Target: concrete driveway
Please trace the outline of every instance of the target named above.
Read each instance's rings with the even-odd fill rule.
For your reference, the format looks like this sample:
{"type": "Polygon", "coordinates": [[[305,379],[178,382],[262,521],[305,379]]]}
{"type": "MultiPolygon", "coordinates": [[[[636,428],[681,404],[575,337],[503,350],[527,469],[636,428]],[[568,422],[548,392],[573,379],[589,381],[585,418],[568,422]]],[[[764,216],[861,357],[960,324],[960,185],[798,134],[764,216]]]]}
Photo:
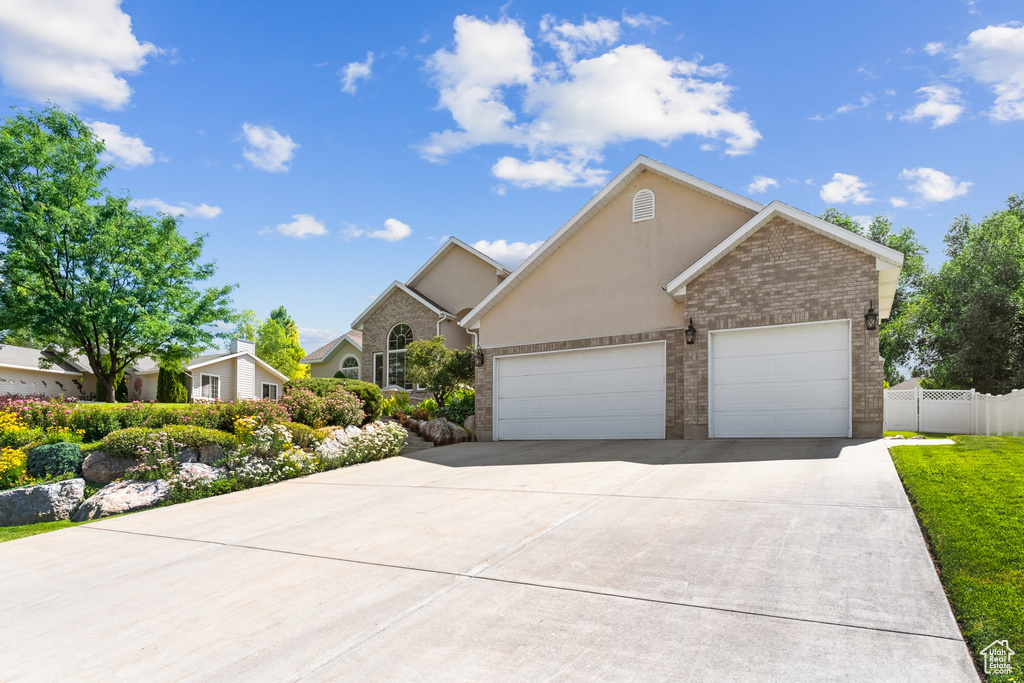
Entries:
{"type": "Polygon", "coordinates": [[[781,681],[978,680],[888,453],[881,441],[777,440],[773,441],[555,442],[464,444],[0,544],[0,680],[526,680],[777,680],[781,681]]]}

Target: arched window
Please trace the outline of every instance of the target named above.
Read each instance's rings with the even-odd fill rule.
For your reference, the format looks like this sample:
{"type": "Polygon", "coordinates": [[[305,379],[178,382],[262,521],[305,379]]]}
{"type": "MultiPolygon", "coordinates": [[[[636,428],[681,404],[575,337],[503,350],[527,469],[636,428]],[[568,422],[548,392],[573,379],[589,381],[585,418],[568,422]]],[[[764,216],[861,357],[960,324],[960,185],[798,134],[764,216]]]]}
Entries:
{"type": "Polygon", "coordinates": [[[387,363],[387,386],[394,386],[409,390],[413,389],[413,384],[406,379],[406,348],[409,342],[413,341],[413,336],[410,327],[405,324],[397,324],[390,332],[388,338],[387,363]]]}
{"type": "Polygon", "coordinates": [[[360,364],[358,358],[352,355],[348,355],[340,362],[339,370],[345,378],[352,379],[359,379],[359,368],[360,364]]]}
{"type": "Polygon", "coordinates": [[[641,189],[635,195],[633,201],[633,223],[655,219],[655,197],[653,192],[648,189],[641,189]]]}

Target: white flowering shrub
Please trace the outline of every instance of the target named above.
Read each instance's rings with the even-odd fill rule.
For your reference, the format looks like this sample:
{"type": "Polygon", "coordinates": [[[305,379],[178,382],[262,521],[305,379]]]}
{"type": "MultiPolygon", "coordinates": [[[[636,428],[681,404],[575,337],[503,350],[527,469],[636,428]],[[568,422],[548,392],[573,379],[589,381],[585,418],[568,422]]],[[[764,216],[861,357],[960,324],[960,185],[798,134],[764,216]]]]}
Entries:
{"type": "Polygon", "coordinates": [[[333,469],[353,464],[383,459],[397,455],[401,452],[407,433],[404,428],[396,423],[376,423],[366,427],[359,435],[348,438],[347,442],[332,440],[325,441],[318,446],[316,453],[320,460],[322,470],[333,469]]]}

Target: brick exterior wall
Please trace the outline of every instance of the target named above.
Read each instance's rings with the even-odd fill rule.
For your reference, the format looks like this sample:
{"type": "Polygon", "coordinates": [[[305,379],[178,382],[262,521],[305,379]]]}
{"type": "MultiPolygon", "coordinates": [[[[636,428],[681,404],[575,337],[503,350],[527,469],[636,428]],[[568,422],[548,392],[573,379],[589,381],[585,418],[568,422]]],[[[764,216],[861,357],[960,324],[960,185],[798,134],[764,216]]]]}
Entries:
{"type": "MultiPolygon", "coordinates": [[[[409,325],[415,340],[432,339],[437,333],[437,314],[403,291],[396,289],[363,323],[362,376],[364,381],[373,382],[373,354],[387,351],[387,337],[393,327],[401,322],[409,325]]],[[[430,397],[429,392],[413,390],[409,392],[410,397],[418,400],[430,397]]]]}
{"type": "Polygon", "coordinates": [[[875,258],[782,219],[775,219],[725,256],[710,269],[688,285],[684,310],[687,323],[691,316],[698,331],[696,344],[686,346],[682,328],[624,335],[484,349],[486,362],[476,369],[476,437],[481,440],[492,440],[494,356],[553,351],[666,339],[667,353],[666,401],[666,437],[671,438],[706,438],[708,434],[708,330],[715,330],[846,319],[852,319],[852,417],[854,437],[878,437],[882,436],[883,364],[879,359],[878,332],[865,330],[863,318],[870,301],[877,304],[878,286],[875,258]]]}

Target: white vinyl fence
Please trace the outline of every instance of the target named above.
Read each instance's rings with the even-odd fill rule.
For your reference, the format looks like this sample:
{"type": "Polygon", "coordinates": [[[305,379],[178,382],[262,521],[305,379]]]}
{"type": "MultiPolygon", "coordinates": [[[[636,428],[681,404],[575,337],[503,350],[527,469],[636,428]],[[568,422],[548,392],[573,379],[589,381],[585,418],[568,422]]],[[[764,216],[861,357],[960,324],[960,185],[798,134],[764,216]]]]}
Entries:
{"type": "Polygon", "coordinates": [[[998,396],[979,394],[973,390],[931,390],[918,388],[906,390],[884,390],[884,430],[892,431],[940,432],[944,433],[1018,436],[1024,434],[1024,390],[1014,390],[1009,394],[998,396]]]}

